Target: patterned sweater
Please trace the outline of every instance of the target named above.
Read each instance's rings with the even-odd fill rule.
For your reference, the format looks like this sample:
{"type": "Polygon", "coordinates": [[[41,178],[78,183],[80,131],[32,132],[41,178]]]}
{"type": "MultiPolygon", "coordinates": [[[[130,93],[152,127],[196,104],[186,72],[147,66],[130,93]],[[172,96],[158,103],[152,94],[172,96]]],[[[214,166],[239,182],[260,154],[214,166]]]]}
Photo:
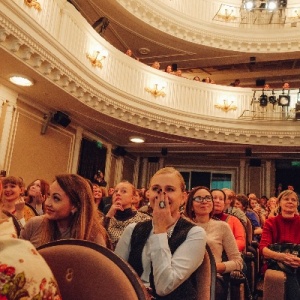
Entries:
{"type": "Polygon", "coordinates": [[[106,219],[105,222],[106,228],[112,244],[113,249],[115,249],[115,247],[124,230],[128,225],[132,223],[136,223],[152,219],[151,216],[148,215],[144,213],[137,211],[132,211],[131,209],[127,209],[122,212],[118,211],[114,218],[108,218],[108,222],[106,219]]]}

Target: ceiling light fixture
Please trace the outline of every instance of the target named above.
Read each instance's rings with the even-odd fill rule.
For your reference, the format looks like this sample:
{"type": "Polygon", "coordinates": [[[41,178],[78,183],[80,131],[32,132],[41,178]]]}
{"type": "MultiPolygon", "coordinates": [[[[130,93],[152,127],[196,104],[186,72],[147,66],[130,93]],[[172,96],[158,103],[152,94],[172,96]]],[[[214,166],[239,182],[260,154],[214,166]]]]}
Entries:
{"type": "Polygon", "coordinates": [[[130,141],[134,143],[144,143],[145,141],[145,139],[141,137],[133,136],[134,137],[130,137],[130,141]]]}
{"type": "Polygon", "coordinates": [[[25,87],[31,86],[35,83],[34,82],[31,78],[21,75],[12,75],[9,77],[9,81],[16,85],[23,86],[27,86],[25,87]]]}

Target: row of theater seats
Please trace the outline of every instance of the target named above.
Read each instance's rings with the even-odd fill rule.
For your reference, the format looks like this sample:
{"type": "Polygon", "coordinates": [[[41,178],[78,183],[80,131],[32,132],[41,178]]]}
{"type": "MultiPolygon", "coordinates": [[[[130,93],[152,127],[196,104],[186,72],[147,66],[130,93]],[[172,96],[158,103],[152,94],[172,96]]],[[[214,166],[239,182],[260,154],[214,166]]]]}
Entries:
{"type": "MultiPolygon", "coordinates": [[[[96,244],[87,241],[71,240],[60,240],[40,247],[39,251],[44,257],[53,271],[58,281],[64,299],[99,299],[97,293],[104,299],[147,299],[147,293],[139,279],[129,265],[109,250],[96,244]],[[113,282],[118,288],[112,290],[113,282]],[[88,292],[96,295],[83,295],[88,292]],[[118,298],[119,292],[122,297],[118,298]]],[[[259,282],[262,259],[259,254],[258,248],[258,244],[253,238],[253,230],[251,222],[247,217],[247,223],[245,227],[246,239],[246,246],[243,256],[246,267],[245,273],[239,271],[235,271],[230,274],[230,286],[229,297],[231,300],[254,299],[260,296],[265,300],[271,299],[280,300],[284,299],[284,290],[285,274],[282,272],[268,269],[263,282],[259,282]]],[[[214,258],[208,246],[205,256],[204,261],[197,271],[196,275],[198,291],[198,300],[215,300],[216,271],[214,258]]],[[[13,219],[14,223],[19,235],[21,227],[14,217],[8,213],[13,219]]],[[[26,204],[30,208],[32,208],[33,214],[38,215],[30,205],[26,204]]]]}
{"type": "MultiPolygon", "coordinates": [[[[120,258],[108,249],[88,241],[70,239],[68,240],[61,240],[49,243],[38,248],[39,253],[42,255],[52,270],[57,280],[61,293],[63,299],[70,300],[80,300],[84,299],[95,300],[103,299],[108,300],[122,299],[123,300],[146,300],[150,299],[144,286],[129,264],[120,258]]],[[[203,262],[196,272],[196,278],[198,295],[196,300],[215,300],[215,294],[216,270],[214,258],[208,246],[207,248],[203,262]]]]}
{"type": "MultiPolygon", "coordinates": [[[[144,285],[128,263],[121,259],[110,250],[88,241],[70,239],[68,240],[61,240],[49,243],[38,248],[39,253],[43,256],[52,270],[57,280],[63,299],[78,300],[84,299],[95,300],[101,299],[112,300],[118,299],[129,300],[146,300],[150,299],[144,285]]],[[[217,276],[214,258],[208,245],[203,262],[196,272],[196,281],[198,294],[196,300],[215,300],[216,276],[217,276]]],[[[284,276],[282,272],[272,270],[268,270],[265,277],[263,300],[276,299],[274,300],[284,300],[284,276]]],[[[253,299],[253,295],[248,293],[243,275],[241,272],[232,272],[230,283],[230,300],[253,299]]]]}

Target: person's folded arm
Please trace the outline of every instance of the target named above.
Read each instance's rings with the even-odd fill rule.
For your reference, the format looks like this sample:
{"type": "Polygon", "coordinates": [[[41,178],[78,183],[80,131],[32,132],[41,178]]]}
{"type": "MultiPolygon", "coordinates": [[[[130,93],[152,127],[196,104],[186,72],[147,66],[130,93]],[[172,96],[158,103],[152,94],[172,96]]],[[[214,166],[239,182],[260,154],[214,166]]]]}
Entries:
{"type": "Polygon", "coordinates": [[[151,258],[153,269],[153,273],[156,293],[161,296],[167,295],[177,288],[181,284],[190,277],[193,272],[200,266],[203,260],[206,248],[206,236],[205,231],[201,228],[195,225],[189,232],[185,241],[180,245],[172,256],[169,248],[167,235],[166,233],[154,234],[149,237],[151,258]]]}

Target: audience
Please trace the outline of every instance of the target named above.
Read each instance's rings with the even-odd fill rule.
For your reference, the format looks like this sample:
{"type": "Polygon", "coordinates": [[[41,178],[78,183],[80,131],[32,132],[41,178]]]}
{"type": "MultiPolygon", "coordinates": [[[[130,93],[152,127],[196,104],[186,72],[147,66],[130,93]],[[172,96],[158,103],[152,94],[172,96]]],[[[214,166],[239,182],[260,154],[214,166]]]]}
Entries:
{"type": "Polygon", "coordinates": [[[107,185],[107,183],[104,178],[104,173],[100,170],[98,170],[96,174],[94,176],[92,182],[93,183],[97,184],[98,186],[102,186],[106,187],[107,185]]]}
{"type": "Polygon", "coordinates": [[[243,194],[237,194],[236,197],[235,205],[239,208],[244,212],[251,222],[253,230],[254,238],[254,240],[258,241],[260,240],[260,236],[262,232],[262,230],[259,218],[254,211],[253,211],[249,208],[249,204],[247,196],[243,194]]]}
{"type": "Polygon", "coordinates": [[[134,202],[135,192],[135,188],[130,182],[126,181],[122,181],[116,185],[114,189],[114,193],[112,197],[112,204],[110,208],[105,217],[104,222],[105,227],[109,235],[113,248],[115,247],[118,241],[124,230],[129,224],[143,221],[152,219],[149,215],[132,209],[132,203],[134,202]]]}
{"type": "Polygon", "coordinates": [[[167,65],[165,69],[165,72],[170,74],[174,74],[173,73],[172,65],[167,65]]]}
{"type": "Polygon", "coordinates": [[[37,179],[27,186],[27,197],[25,197],[25,201],[33,207],[39,215],[45,214],[44,213],[44,203],[49,194],[49,183],[46,181],[42,179],[37,179]]]}
{"type": "MultiPolygon", "coordinates": [[[[214,202],[213,197],[209,189],[202,186],[200,186],[193,189],[189,194],[186,206],[185,214],[199,226],[205,230],[207,235],[207,242],[215,258],[217,272],[221,275],[236,270],[241,270],[243,266],[243,261],[232,232],[228,224],[224,222],[212,219],[214,207],[214,202]],[[226,255],[226,260],[223,259],[225,253],[226,255]]],[[[229,280],[229,276],[218,276],[217,280],[216,299],[220,300],[227,299],[229,280]]]]}
{"type": "Polygon", "coordinates": [[[98,184],[94,184],[92,185],[93,189],[93,193],[94,199],[97,209],[103,213],[105,207],[105,203],[103,202],[103,198],[107,196],[107,192],[105,187],[101,186],[96,185],[98,184]]]}
{"type": "Polygon", "coordinates": [[[189,300],[196,299],[196,291],[192,274],[201,265],[205,253],[206,235],[203,229],[182,218],[179,211],[181,205],[186,201],[185,185],[184,181],[180,173],[175,168],[167,167],[156,172],[150,181],[149,196],[150,202],[153,209],[153,220],[131,224],[127,226],[118,243],[115,252],[117,254],[130,263],[155,299],[182,299],[189,300]]]}
{"type": "Polygon", "coordinates": [[[125,53],[126,55],[136,59],[137,60],[138,60],[140,59],[136,57],[135,58],[131,49],[127,49],[125,53]]]}
{"type": "Polygon", "coordinates": [[[237,87],[240,85],[240,79],[235,79],[235,81],[231,83],[230,82],[230,86],[237,87]]]}
{"type": "Polygon", "coordinates": [[[296,300],[300,299],[299,273],[300,261],[299,257],[293,253],[293,249],[288,247],[294,244],[300,244],[300,237],[299,233],[300,223],[300,216],[295,213],[299,202],[297,194],[291,190],[284,190],[278,195],[279,207],[279,214],[275,217],[267,219],[264,226],[259,248],[265,259],[270,259],[279,263],[273,264],[273,268],[285,271],[286,278],[285,283],[285,300],[296,300]],[[281,249],[286,251],[280,251],[278,244],[283,244],[287,246],[281,249]]]}
{"type": "Polygon", "coordinates": [[[214,217],[218,218],[219,219],[228,223],[232,231],[236,241],[238,248],[240,252],[244,251],[246,244],[245,231],[243,225],[239,219],[232,215],[231,215],[224,213],[226,195],[225,195],[224,191],[223,191],[219,189],[213,189],[211,192],[213,197],[214,203],[214,217]]]}
{"type": "Polygon", "coordinates": [[[245,214],[240,208],[236,207],[235,208],[236,195],[234,191],[228,188],[224,188],[222,189],[225,194],[225,199],[224,212],[228,214],[232,215],[236,217],[246,226],[247,222],[247,218],[245,214]]]}
{"type": "Polygon", "coordinates": [[[42,216],[37,216],[32,218],[26,223],[25,227],[21,232],[21,238],[31,241],[34,246],[37,247],[48,242],[61,239],[72,238],[89,240],[104,246],[108,245],[107,233],[101,223],[101,220],[94,202],[92,190],[87,180],[76,174],[63,174],[56,176],[54,181],[50,186],[50,195],[45,202],[45,214],[42,216]]]}
{"type": "Polygon", "coordinates": [[[2,209],[14,215],[18,221],[18,222],[22,228],[27,221],[35,215],[29,207],[25,205],[25,201],[23,196],[24,188],[24,183],[22,178],[13,176],[9,176],[2,179],[3,190],[2,201],[2,209]]]}
{"type": "Polygon", "coordinates": [[[152,62],[154,63],[150,66],[152,67],[159,70],[160,68],[160,63],[158,61],[154,61],[156,62],[152,62]]]}
{"type": "MultiPolygon", "coordinates": [[[[17,239],[17,236],[12,219],[3,214],[0,206],[0,270],[1,268],[0,275],[1,279],[0,288],[0,299],[44,299],[46,295],[48,299],[62,300],[60,295],[57,283],[49,267],[30,242],[19,239],[17,239]]],[[[2,193],[2,185],[0,179],[0,197],[2,193]]]]}

